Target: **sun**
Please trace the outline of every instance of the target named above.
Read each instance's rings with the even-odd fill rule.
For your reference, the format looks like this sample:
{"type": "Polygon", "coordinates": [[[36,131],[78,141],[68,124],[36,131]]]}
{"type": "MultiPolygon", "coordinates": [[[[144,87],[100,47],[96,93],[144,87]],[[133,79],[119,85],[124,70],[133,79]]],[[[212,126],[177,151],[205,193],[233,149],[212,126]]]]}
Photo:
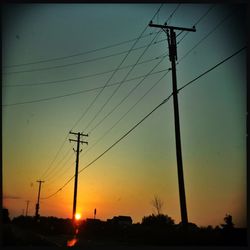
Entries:
{"type": "Polygon", "coordinates": [[[80,213],[76,213],[75,215],[75,219],[78,220],[82,219],[81,218],[81,214],[80,213]]]}

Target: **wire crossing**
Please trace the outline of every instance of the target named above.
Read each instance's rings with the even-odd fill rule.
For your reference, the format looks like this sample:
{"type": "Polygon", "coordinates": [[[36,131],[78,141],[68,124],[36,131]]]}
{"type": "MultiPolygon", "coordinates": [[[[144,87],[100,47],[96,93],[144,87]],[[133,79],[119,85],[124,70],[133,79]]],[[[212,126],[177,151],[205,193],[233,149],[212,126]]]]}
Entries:
{"type": "MultiPolygon", "coordinates": [[[[168,101],[172,95],[172,93],[169,97],[164,100],[158,105],[150,112],[137,123],[128,131],[122,136],[114,143],[109,147],[102,153],[77,173],[80,174],[81,172],[89,167],[102,157],[115,146],[126,137],[136,128],[145,120],[154,112],[160,107],[168,101]]],[[[46,199],[50,198],[55,195],[65,187],[70,181],[74,179],[75,175],[74,175],[60,188],[54,193],[51,195],[46,197],[40,198],[42,199],[46,199]]]]}
{"type": "MultiPolygon", "coordinates": [[[[112,78],[113,76],[116,72],[121,66],[122,64],[126,59],[128,55],[133,48],[139,40],[141,38],[148,27],[147,24],[143,30],[140,35],[133,44],[126,56],[124,57],[122,61],[118,66],[104,86],[105,88],[106,86],[112,78]]],[[[77,121],[74,124],[70,130],[70,131],[74,129],[75,127],[81,120],[83,118],[94,103],[102,92],[104,88],[103,87],[95,97],[94,99],[87,108],[77,121]]],[[[52,161],[48,168],[50,168],[54,162],[57,157],[59,153],[62,149],[67,139],[68,134],[67,134],[60,147],[58,151],[52,161]]],[[[151,20],[155,18],[161,9],[163,5],[164,4],[161,4],[156,12],[151,19],[151,20]]]]}
{"type": "MultiPolygon", "coordinates": [[[[31,69],[27,70],[18,71],[4,72],[2,73],[6,75],[12,74],[27,73],[40,71],[56,69],[71,66],[88,63],[97,61],[105,59],[116,56],[122,55],[128,53],[129,53],[132,51],[136,51],[144,48],[148,46],[141,46],[139,47],[124,51],[108,55],[86,60],[77,62],[60,65],[48,67],[31,69]]],[[[165,39],[155,42],[155,44],[165,41],[165,39]]],[[[150,45],[155,45],[153,44],[152,44],[150,45]]]]}
{"type": "MultiPolygon", "coordinates": [[[[47,101],[51,101],[53,100],[71,96],[73,96],[85,93],[92,92],[98,90],[100,90],[104,88],[108,88],[113,86],[118,85],[124,82],[129,82],[135,80],[140,79],[146,76],[153,75],[160,73],[167,70],[161,70],[149,74],[143,75],[137,77],[131,78],[125,81],[121,81],[117,82],[104,86],[87,89],[70,93],[63,95],[54,96],[46,98],[44,98],[33,100],[28,101],[20,102],[5,104],[1,105],[4,107],[9,107],[14,106],[27,104],[44,102],[47,101]]],[[[165,56],[161,58],[164,58],[168,55],[165,56]]]]}
{"type": "MultiPolygon", "coordinates": [[[[78,174],[80,173],[89,167],[93,164],[104,155],[109,151],[122,140],[127,136],[137,127],[145,120],[154,112],[160,107],[164,104],[168,102],[168,101],[172,95],[173,94],[171,94],[158,105],[150,112],[145,116],[128,131],[115,142],[108,148],[102,153],[98,156],[92,161],[84,167],[78,172],[78,174]]],[[[234,57],[247,48],[246,47],[246,46],[240,49],[214,66],[208,70],[198,76],[191,81],[190,81],[186,84],[184,84],[180,89],[179,87],[178,92],[196,81],[203,76],[210,72],[224,63],[230,59],[234,57]]],[[[54,196],[59,192],[66,186],[70,183],[70,181],[74,179],[74,176],[72,176],[65,184],[60,187],[57,191],[46,197],[40,198],[43,199],[48,199],[54,196]]]]}
{"type": "MultiPolygon", "coordinates": [[[[112,44],[107,46],[95,49],[84,52],[77,53],[67,56],[58,57],[49,59],[41,60],[32,62],[16,64],[11,65],[3,66],[3,68],[7,68],[25,66],[30,65],[43,63],[50,62],[67,59],[84,55],[89,54],[103,50],[116,47],[124,44],[132,42],[138,39],[138,37],[135,38],[117,43],[116,44],[112,44]]],[[[144,38],[151,36],[155,33],[151,32],[150,33],[143,36],[141,37],[144,38]]]]}
{"type": "MultiPolygon", "coordinates": [[[[18,84],[13,84],[3,85],[4,88],[15,87],[31,87],[29,86],[39,87],[47,85],[60,84],[63,82],[73,81],[78,80],[89,78],[106,74],[109,73],[111,73],[116,70],[115,69],[111,69],[103,72],[99,72],[94,74],[92,74],[76,77],[64,79],[56,80],[52,81],[48,81],[36,83],[18,84]]],[[[162,56],[157,56],[159,57],[155,57],[148,60],[144,60],[136,65],[140,65],[148,63],[159,59],[162,56]]],[[[130,65],[122,67],[118,70],[121,70],[129,68],[133,66],[134,66],[134,64],[130,64],[130,65]]],[[[165,38],[164,41],[166,40],[165,38]]]]}

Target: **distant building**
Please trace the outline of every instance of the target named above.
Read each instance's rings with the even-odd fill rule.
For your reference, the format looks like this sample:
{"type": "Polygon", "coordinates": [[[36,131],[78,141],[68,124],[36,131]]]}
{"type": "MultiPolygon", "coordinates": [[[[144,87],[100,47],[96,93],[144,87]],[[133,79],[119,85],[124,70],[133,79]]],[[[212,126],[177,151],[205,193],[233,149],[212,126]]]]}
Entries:
{"type": "Polygon", "coordinates": [[[113,224],[116,224],[124,226],[127,226],[132,225],[132,218],[129,216],[115,216],[111,219],[109,219],[108,218],[107,223],[113,224]]]}

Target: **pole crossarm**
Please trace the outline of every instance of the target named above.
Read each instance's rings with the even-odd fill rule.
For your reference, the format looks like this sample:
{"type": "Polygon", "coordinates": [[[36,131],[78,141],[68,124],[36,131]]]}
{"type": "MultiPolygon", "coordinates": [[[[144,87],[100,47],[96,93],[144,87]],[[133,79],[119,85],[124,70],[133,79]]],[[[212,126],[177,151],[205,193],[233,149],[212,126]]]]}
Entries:
{"type": "MultiPolygon", "coordinates": [[[[78,140],[70,139],[69,140],[70,142],[74,141],[72,142],[78,142],[78,140]]],[[[88,144],[88,142],[84,141],[79,141],[81,144],[86,143],[84,144],[88,144]]]]}
{"type": "Polygon", "coordinates": [[[88,134],[78,133],[70,131],[69,133],[72,134],[76,135],[80,134],[82,136],[87,136],[88,138],[88,134]]]}
{"type": "Polygon", "coordinates": [[[149,24],[150,27],[154,27],[158,28],[167,29],[179,30],[184,31],[196,32],[196,29],[194,25],[192,28],[186,28],[173,26],[169,26],[165,23],[164,25],[154,24],[153,25],[152,20],[149,24]]]}

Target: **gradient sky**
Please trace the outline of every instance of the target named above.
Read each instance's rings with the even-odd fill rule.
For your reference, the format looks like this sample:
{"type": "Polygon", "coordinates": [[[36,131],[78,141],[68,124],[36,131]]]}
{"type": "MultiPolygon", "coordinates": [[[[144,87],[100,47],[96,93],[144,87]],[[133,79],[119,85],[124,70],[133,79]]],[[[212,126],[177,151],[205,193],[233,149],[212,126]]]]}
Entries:
{"type": "MultiPolygon", "coordinates": [[[[16,73],[22,71],[53,67],[59,65],[70,64],[129,50],[134,42],[125,43],[121,45],[91,53],[48,62],[37,63],[20,66],[8,66],[40,61],[77,54],[118,43],[138,37],[150,21],[161,4],[16,4],[3,7],[2,40],[3,64],[3,78],[2,99],[3,105],[35,100],[67,94],[92,88],[104,86],[112,73],[108,73],[92,77],[60,82],[62,80],[98,73],[114,69],[121,63],[125,54],[118,55],[95,61],[57,68],[28,72],[16,73]],[[52,84],[42,84],[50,81],[59,81],[52,84]],[[19,86],[23,84],[34,84],[35,86],[19,86]]],[[[246,54],[245,50],[179,92],[179,106],[183,161],[188,215],[189,221],[201,226],[221,224],[226,213],[230,213],[236,226],[246,226],[246,54]]],[[[88,124],[115,89],[117,85],[105,89],[83,119],[76,123],[100,90],[93,91],[67,97],[34,103],[2,107],[3,137],[3,205],[8,208],[11,217],[20,215],[26,206],[26,200],[30,200],[29,214],[34,216],[38,187],[37,180],[42,177],[45,181],[42,187],[41,197],[46,197],[58,190],[75,172],[75,155],[73,151],[74,143],[69,144],[68,138],[76,139],[71,135],[66,136],[71,128],[76,132],[88,133],[140,81],[138,79],[123,83],[118,91],[89,127],[88,124]],[[67,136],[67,140],[55,159],[56,154],[67,136]]],[[[180,213],[175,146],[173,104],[172,99],[155,112],[127,137],[101,158],[79,175],[77,209],[85,219],[93,216],[93,210],[97,208],[97,217],[104,220],[119,215],[130,215],[134,222],[140,222],[143,216],[155,212],[150,202],[156,194],[164,203],[163,212],[173,218],[176,223],[180,223],[180,213]]],[[[231,15],[177,65],[177,79],[179,88],[246,45],[244,7],[240,9],[236,6],[216,4],[204,18],[196,26],[197,31],[189,33],[178,45],[178,60],[221,22],[227,15],[231,15]]],[[[162,79],[100,142],[92,146],[132,106],[142,97],[165,72],[149,75],[136,90],[104,121],[85,138],[90,144],[82,146],[83,151],[80,155],[80,170],[99,155],[163,100],[171,94],[172,88],[171,73],[162,79]]],[[[44,216],[71,217],[73,198],[73,180],[61,191],[50,199],[41,199],[40,214],[44,216]]],[[[173,26],[192,27],[213,4],[181,4],[169,21],[173,26]]],[[[139,62],[168,54],[167,41],[159,42],[167,37],[163,31],[157,39],[158,42],[149,48],[139,62]]],[[[165,4],[152,22],[163,24],[178,4],[165,4]]],[[[160,59],[136,66],[127,79],[147,74],[160,59]]],[[[130,53],[122,66],[134,64],[144,49],[138,49],[130,53]]],[[[130,67],[116,72],[109,84],[123,80],[130,67]]],[[[171,66],[167,56],[154,71],[167,69],[171,66]]],[[[147,45],[155,34],[139,39],[136,47],[147,45]]],[[[145,30],[144,35],[159,30],[149,27],[145,30]]],[[[185,33],[177,37],[178,42],[185,33]]]]}

